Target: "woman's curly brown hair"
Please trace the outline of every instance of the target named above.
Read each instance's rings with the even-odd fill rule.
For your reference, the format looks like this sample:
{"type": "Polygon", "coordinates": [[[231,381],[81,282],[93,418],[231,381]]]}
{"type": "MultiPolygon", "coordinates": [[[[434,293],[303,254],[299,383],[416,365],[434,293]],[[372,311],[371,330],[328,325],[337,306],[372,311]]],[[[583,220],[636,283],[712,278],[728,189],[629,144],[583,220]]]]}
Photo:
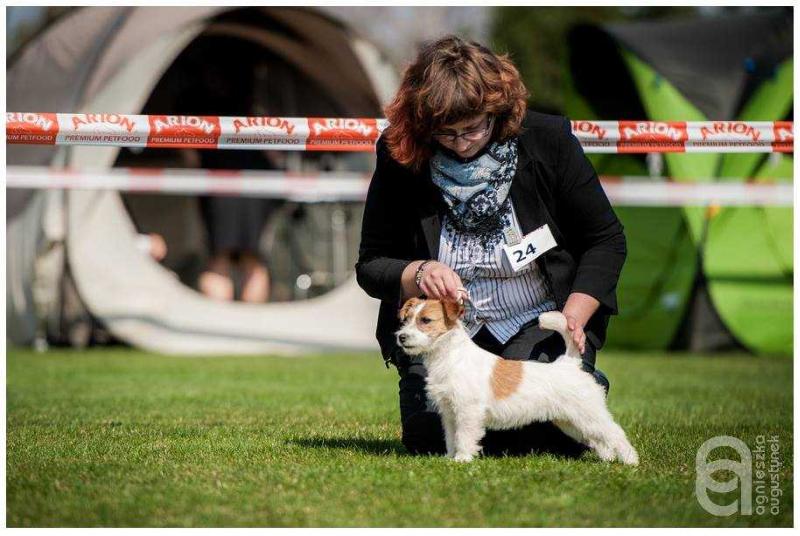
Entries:
{"type": "Polygon", "coordinates": [[[467,42],[454,35],[449,35],[423,46],[413,63],[405,69],[399,89],[393,100],[385,109],[385,115],[390,124],[383,133],[391,156],[401,164],[418,172],[430,159],[433,145],[431,133],[441,128],[473,117],[482,113],[495,115],[494,140],[504,140],[519,133],[526,110],[527,91],[516,68],[507,55],[498,55],[476,42],[467,42]]]}

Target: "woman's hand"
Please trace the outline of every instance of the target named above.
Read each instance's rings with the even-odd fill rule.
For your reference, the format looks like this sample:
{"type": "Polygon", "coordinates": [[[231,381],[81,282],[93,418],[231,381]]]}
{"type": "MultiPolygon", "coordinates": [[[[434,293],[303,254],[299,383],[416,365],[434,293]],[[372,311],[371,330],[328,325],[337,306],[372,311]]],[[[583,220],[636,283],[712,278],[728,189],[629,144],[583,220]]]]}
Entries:
{"type": "Polygon", "coordinates": [[[419,287],[422,292],[430,298],[451,301],[459,301],[459,293],[458,289],[463,287],[461,280],[457,273],[446,264],[436,261],[429,261],[423,268],[423,273],[419,287]]]}
{"type": "Polygon", "coordinates": [[[568,330],[573,341],[581,354],[583,354],[585,350],[585,346],[586,336],[583,327],[574,316],[565,314],[567,321],[568,330]]]}
{"type": "Polygon", "coordinates": [[[583,354],[585,350],[586,336],[584,332],[584,327],[593,314],[596,312],[599,306],[599,301],[590,295],[578,292],[573,292],[569,296],[562,312],[566,318],[569,332],[580,353],[583,354]]]}

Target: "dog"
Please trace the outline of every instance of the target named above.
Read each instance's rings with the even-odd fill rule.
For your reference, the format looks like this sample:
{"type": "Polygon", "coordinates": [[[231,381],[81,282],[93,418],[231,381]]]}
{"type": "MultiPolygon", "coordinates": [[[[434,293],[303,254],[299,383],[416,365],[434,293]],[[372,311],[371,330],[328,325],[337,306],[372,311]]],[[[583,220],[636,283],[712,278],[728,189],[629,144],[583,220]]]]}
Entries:
{"type": "Polygon", "coordinates": [[[464,309],[461,303],[429,299],[412,298],[405,302],[399,313],[401,327],[396,333],[396,341],[408,356],[420,356],[427,370],[426,392],[442,418],[448,457],[460,462],[471,462],[480,452],[480,442],[487,429],[506,429],[517,428],[538,421],[551,421],[567,435],[591,448],[604,461],[617,461],[632,465],[638,464],[638,455],[621,428],[613,419],[607,407],[604,390],[591,375],[581,369],[580,353],[568,333],[566,317],[560,312],[546,312],[539,316],[539,327],[559,332],[565,341],[567,352],[552,363],[533,361],[506,360],[483,349],[473,342],[461,323],[464,309]]]}

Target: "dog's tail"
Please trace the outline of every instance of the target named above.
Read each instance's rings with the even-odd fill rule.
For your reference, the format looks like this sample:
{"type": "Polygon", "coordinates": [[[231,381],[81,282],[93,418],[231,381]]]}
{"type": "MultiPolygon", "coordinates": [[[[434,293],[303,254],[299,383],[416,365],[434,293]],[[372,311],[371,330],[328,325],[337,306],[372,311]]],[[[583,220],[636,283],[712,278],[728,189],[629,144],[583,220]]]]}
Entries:
{"type": "Polygon", "coordinates": [[[566,317],[561,312],[555,311],[541,313],[538,318],[540,327],[546,329],[558,332],[563,337],[566,348],[566,356],[581,359],[581,354],[572,339],[569,333],[566,317]]]}

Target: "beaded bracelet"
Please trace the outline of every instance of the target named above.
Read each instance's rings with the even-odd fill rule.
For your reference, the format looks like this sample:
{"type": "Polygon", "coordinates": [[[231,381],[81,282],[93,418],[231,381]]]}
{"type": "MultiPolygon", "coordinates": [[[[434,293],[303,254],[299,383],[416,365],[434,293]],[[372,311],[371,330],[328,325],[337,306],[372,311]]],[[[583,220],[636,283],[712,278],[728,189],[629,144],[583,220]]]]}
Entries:
{"type": "Polygon", "coordinates": [[[433,261],[429,260],[424,260],[417,269],[415,275],[415,283],[419,289],[423,274],[423,270],[426,264],[433,261]]]}

